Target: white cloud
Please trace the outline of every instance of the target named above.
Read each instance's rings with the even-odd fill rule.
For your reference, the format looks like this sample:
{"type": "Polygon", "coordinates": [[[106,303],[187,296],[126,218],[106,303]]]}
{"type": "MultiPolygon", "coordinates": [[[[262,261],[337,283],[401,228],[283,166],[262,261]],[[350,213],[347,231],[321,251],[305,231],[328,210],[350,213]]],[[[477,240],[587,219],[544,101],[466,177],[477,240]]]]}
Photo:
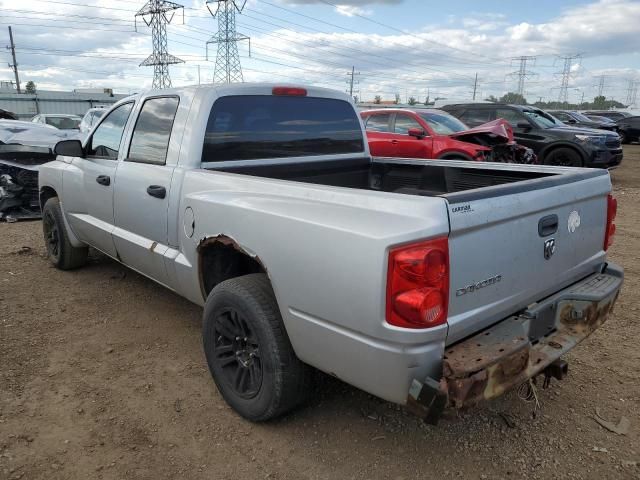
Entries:
{"type": "Polygon", "coordinates": [[[336,5],[335,9],[337,13],[348,17],[352,17],[358,15],[364,16],[368,16],[374,13],[370,10],[367,10],[357,6],[349,5],[345,5],[339,4],[341,5],[336,5]]]}

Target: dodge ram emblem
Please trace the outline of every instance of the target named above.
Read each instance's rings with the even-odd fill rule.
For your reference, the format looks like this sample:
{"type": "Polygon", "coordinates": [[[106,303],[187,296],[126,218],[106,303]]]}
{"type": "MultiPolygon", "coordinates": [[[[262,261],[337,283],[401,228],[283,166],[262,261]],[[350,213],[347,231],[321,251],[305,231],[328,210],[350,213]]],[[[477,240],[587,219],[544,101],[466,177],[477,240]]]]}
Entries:
{"type": "Polygon", "coordinates": [[[553,238],[545,241],[544,246],[544,258],[548,260],[552,257],[555,252],[556,248],[555,238],[554,240],[553,238]]]}

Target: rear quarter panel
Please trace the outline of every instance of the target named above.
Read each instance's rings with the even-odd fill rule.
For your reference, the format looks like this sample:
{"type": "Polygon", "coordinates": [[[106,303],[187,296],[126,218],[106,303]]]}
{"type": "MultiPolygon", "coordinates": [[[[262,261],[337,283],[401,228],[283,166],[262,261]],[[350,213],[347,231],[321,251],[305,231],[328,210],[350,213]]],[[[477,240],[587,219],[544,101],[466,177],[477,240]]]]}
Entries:
{"type": "Polygon", "coordinates": [[[438,368],[446,335],[446,326],[424,331],[406,331],[386,324],[384,313],[387,253],[390,246],[448,234],[448,221],[445,200],[338,188],[199,170],[188,172],[184,178],[181,222],[188,206],[194,211],[195,233],[191,239],[181,234],[181,255],[176,262],[176,275],[187,296],[202,303],[204,299],[196,275],[198,246],[204,239],[224,235],[234,239],[245,252],[258,258],[265,267],[273,287],[290,340],[299,358],[358,387],[392,401],[404,402],[413,369],[419,375],[435,374],[429,368],[438,368]]]}

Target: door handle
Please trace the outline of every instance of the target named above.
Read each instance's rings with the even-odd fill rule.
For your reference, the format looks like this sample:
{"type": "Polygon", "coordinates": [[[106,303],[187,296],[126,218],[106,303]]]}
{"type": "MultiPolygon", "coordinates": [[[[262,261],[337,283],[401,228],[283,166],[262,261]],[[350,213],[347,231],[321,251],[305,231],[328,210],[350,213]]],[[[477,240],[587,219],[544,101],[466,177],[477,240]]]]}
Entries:
{"type": "Polygon", "coordinates": [[[101,175],[97,177],[96,180],[97,183],[105,186],[109,186],[110,184],[110,177],[106,175],[101,175]]]}
{"type": "Polygon", "coordinates": [[[545,237],[553,234],[557,232],[559,223],[558,216],[554,214],[543,217],[538,224],[538,232],[540,237],[545,237]]]}
{"type": "Polygon", "coordinates": [[[147,188],[147,193],[151,196],[158,198],[163,199],[166,197],[166,188],[162,186],[156,185],[152,185],[147,188]]]}
{"type": "Polygon", "coordinates": [[[390,143],[394,145],[398,144],[398,140],[391,140],[390,143]]]}

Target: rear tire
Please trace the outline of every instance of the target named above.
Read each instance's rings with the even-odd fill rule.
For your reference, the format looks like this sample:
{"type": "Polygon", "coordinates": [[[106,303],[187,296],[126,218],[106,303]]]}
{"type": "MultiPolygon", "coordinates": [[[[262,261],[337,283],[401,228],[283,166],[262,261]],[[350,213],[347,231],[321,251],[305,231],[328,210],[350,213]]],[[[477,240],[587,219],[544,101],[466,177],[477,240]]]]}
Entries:
{"type": "Polygon", "coordinates": [[[574,167],[583,167],[583,161],[579,153],[572,149],[562,147],[564,148],[558,148],[547,154],[544,163],[547,165],[574,167]]]}
{"type": "Polygon", "coordinates": [[[42,215],[43,233],[48,256],[50,260],[58,269],[65,270],[69,270],[81,267],[86,263],[88,252],[88,247],[75,247],[70,243],[59,202],[58,197],[52,197],[46,201],[42,211],[42,215]]]}
{"type": "Polygon", "coordinates": [[[297,358],[288,338],[270,282],[265,274],[250,274],[221,282],[211,291],[205,305],[203,319],[203,343],[209,369],[219,391],[227,403],[244,418],[256,422],[267,421],[288,412],[306,399],[311,387],[311,369],[297,358]]]}
{"type": "Polygon", "coordinates": [[[624,132],[620,131],[619,130],[618,135],[619,135],[621,144],[629,144],[630,142],[629,138],[628,137],[624,132]]]}

